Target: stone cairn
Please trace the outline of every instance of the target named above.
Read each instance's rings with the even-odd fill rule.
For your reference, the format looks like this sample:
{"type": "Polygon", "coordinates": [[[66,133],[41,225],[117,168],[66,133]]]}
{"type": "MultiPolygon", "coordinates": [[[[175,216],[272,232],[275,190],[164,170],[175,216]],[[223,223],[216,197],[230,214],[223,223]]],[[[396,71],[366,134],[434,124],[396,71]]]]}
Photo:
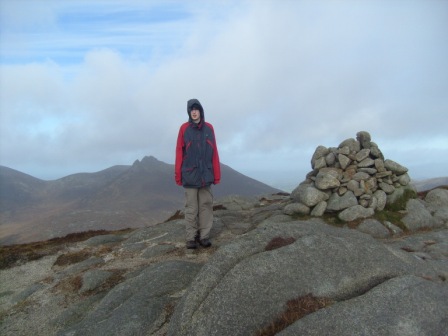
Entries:
{"type": "Polygon", "coordinates": [[[371,141],[371,137],[368,132],[362,131],[357,133],[357,137],[344,140],[337,148],[320,146],[316,148],[311,160],[312,171],[307,174],[306,178],[291,194],[292,202],[284,208],[284,212],[289,215],[298,214],[310,214],[314,216],[321,216],[327,212],[339,212],[338,217],[344,221],[350,221],[360,218],[364,218],[372,216],[374,212],[383,210],[388,203],[396,199],[404,193],[405,189],[412,189],[407,168],[391,160],[385,159],[381,151],[375,143],[371,141]]]}

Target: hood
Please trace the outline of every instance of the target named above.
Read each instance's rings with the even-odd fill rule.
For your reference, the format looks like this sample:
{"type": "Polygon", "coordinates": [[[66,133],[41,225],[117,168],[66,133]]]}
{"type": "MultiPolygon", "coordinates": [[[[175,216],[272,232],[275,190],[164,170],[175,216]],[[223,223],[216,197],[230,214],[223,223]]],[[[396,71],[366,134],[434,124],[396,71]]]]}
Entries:
{"type": "Polygon", "coordinates": [[[201,120],[201,122],[205,120],[204,115],[204,110],[199,100],[195,99],[189,99],[187,103],[187,111],[189,118],[190,122],[191,120],[190,113],[192,109],[192,106],[195,104],[199,105],[201,120]]]}

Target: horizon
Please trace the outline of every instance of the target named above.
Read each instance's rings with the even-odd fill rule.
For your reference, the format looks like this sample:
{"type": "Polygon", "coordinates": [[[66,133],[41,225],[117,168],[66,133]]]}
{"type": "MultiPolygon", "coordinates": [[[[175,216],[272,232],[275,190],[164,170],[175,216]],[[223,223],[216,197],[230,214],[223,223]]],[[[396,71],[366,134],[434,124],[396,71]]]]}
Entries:
{"type": "MultiPolygon", "coordinates": [[[[106,170],[115,166],[125,166],[130,167],[137,161],[141,162],[145,157],[151,158],[152,157],[158,161],[170,165],[174,165],[174,162],[172,163],[165,162],[152,155],[147,155],[142,158],[134,160],[132,163],[124,164],[117,164],[101,168],[101,169],[93,171],[83,171],[75,172],[62,176],[52,179],[47,179],[36,176],[24,171],[21,171],[12,167],[1,165],[2,166],[11,169],[38,179],[47,182],[56,181],[67,177],[72,175],[83,174],[92,174],[100,172],[106,170]]],[[[304,175],[302,180],[298,181],[294,184],[291,180],[289,183],[285,181],[283,185],[279,184],[278,185],[272,184],[249,175],[244,174],[226,163],[222,162],[220,163],[223,164],[247,177],[252,178],[271,187],[287,192],[291,192],[295,188],[302,182],[305,180],[306,176],[304,175]]],[[[416,183],[426,181],[432,180],[433,179],[448,178],[448,175],[436,176],[416,179],[408,172],[412,182],[416,183]]],[[[174,182],[174,175],[173,177],[173,184],[174,182]]]]}
{"type": "Polygon", "coordinates": [[[44,180],[55,180],[81,171],[95,172],[117,164],[127,165],[149,153],[163,162],[174,162],[175,143],[180,125],[187,120],[186,103],[189,98],[198,98],[204,107],[206,120],[214,125],[221,161],[245,175],[272,186],[299,183],[311,169],[309,161],[317,146],[336,147],[345,139],[354,138],[359,131],[367,131],[386,157],[407,167],[412,179],[425,179],[444,175],[448,164],[448,137],[446,130],[448,103],[448,45],[445,41],[448,28],[448,1],[357,2],[346,0],[288,1],[200,1],[86,0],[59,1],[55,0],[2,0],[0,7],[0,164],[44,180]]]}

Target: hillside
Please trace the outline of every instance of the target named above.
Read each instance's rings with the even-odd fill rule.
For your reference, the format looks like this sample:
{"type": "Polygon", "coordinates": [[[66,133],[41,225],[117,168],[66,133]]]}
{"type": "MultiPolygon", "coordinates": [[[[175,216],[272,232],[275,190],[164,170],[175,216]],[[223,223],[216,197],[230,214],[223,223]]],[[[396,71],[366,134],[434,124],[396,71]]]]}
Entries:
{"type": "Polygon", "coordinates": [[[448,177],[437,177],[439,178],[434,178],[416,181],[412,181],[412,183],[418,192],[432,189],[441,186],[448,186],[448,177]]]}
{"type": "MultiPolygon", "coordinates": [[[[174,165],[165,163],[151,156],[136,161],[131,165],[114,166],[98,172],[73,174],[54,181],[44,181],[6,167],[0,167],[0,245],[22,243],[43,240],[63,236],[70,233],[91,230],[116,230],[130,227],[134,228],[155,224],[166,219],[174,212],[183,207],[184,197],[182,188],[174,183],[174,165]]],[[[222,183],[214,188],[215,198],[232,195],[256,196],[280,191],[246,176],[222,164],[222,183]]]]}

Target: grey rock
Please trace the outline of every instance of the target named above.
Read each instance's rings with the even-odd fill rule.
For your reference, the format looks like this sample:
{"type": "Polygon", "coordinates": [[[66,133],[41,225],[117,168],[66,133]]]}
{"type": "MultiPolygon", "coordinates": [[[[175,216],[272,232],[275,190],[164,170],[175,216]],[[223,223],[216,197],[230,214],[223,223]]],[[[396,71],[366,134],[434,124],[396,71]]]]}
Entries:
{"type": "Polygon", "coordinates": [[[350,155],[351,151],[349,146],[343,146],[339,148],[338,147],[337,153],[346,156],[350,155]]]}
{"type": "Polygon", "coordinates": [[[353,192],[349,190],[344,195],[340,196],[338,194],[334,193],[332,194],[328,200],[327,205],[327,210],[330,211],[339,211],[353,206],[358,204],[357,198],[355,196],[353,192]]]}
{"type": "Polygon", "coordinates": [[[429,203],[431,205],[441,207],[448,207],[448,190],[439,188],[429,191],[425,198],[425,201],[429,203]]]}
{"type": "Polygon", "coordinates": [[[310,213],[310,208],[307,206],[301,203],[292,203],[287,205],[286,205],[283,211],[285,215],[304,214],[306,214],[305,215],[310,213]]]}
{"type": "Polygon", "coordinates": [[[124,282],[112,289],[86,317],[77,324],[65,330],[61,331],[58,335],[74,336],[79,335],[143,335],[151,334],[158,330],[167,318],[167,307],[175,303],[175,294],[185,289],[203,265],[178,261],[167,261],[150,266],[143,271],[139,275],[124,282]]]}
{"type": "Polygon", "coordinates": [[[325,159],[327,167],[328,166],[332,166],[334,165],[336,161],[336,157],[335,153],[331,152],[330,153],[326,155],[325,159]]]}
{"type": "Polygon", "coordinates": [[[341,186],[337,191],[338,195],[342,196],[344,194],[348,191],[348,188],[345,186],[341,186]]]}
{"type": "Polygon", "coordinates": [[[362,180],[366,180],[370,178],[370,175],[368,173],[362,172],[357,172],[355,175],[354,173],[353,180],[360,182],[362,180]]]}
{"type": "Polygon", "coordinates": [[[384,161],[380,159],[375,159],[375,167],[379,173],[385,172],[386,170],[385,166],[384,165],[384,161]]]}
{"type": "Polygon", "coordinates": [[[374,160],[370,158],[367,158],[362,161],[358,163],[358,167],[363,168],[369,167],[373,167],[375,164],[374,160]]]}
{"type": "Polygon", "coordinates": [[[70,306],[55,318],[50,323],[62,330],[70,327],[70,326],[80,322],[93,308],[105,295],[104,292],[87,298],[75,304],[70,306]]]}
{"type": "Polygon", "coordinates": [[[227,210],[236,211],[245,210],[253,208],[256,203],[257,203],[257,199],[255,198],[239,196],[240,195],[230,195],[232,196],[227,196],[222,198],[217,201],[217,203],[222,204],[227,210]]]}
{"type": "Polygon", "coordinates": [[[170,252],[175,250],[177,248],[173,245],[169,244],[164,244],[162,245],[157,245],[149,247],[145,250],[142,253],[142,257],[145,258],[153,258],[170,252]]]}
{"type": "Polygon", "coordinates": [[[358,171],[361,172],[366,173],[370,175],[374,175],[378,172],[376,168],[359,168],[358,171]]]}
{"type": "Polygon", "coordinates": [[[346,169],[349,165],[351,162],[351,161],[347,156],[342,154],[338,154],[338,161],[340,164],[342,169],[346,169]]]}
{"type": "Polygon", "coordinates": [[[326,166],[326,157],[329,153],[329,149],[323,146],[318,146],[315,151],[311,159],[311,165],[313,169],[319,169],[326,166]]]}
{"type": "Polygon", "coordinates": [[[318,189],[323,190],[335,188],[340,186],[340,182],[338,178],[339,174],[337,171],[333,170],[321,170],[317,175],[316,177],[315,184],[318,189]]]}
{"type": "Polygon", "coordinates": [[[361,148],[361,147],[360,143],[356,140],[352,138],[350,138],[343,141],[343,142],[339,144],[338,148],[348,147],[350,152],[359,152],[361,148]]]}
{"type": "Polygon", "coordinates": [[[366,219],[356,228],[360,231],[368,234],[375,238],[386,238],[390,236],[390,233],[388,229],[382,224],[378,220],[372,219],[366,219]]]}
{"type": "Polygon", "coordinates": [[[130,234],[128,238],[121,243],[125,248],[129,245],[144,243],[158,243],[168,241],[176,241],[183,242],[185,239],[185,229],[184,220],[176,220],[168,222],[159,224],[155,226],[147,227],[137,230],[130,234]]]}
{"type": "Polygon", "coordinates": [[[350,190],[354,192],[360,189],[360,186],[359,181],[357,181],[353,179],[354,180],[350,180],[347,184],[347,189],[350,190]]]}
{"type": "Polygon", "coordinates": [[[356,138],[359,143],[360,143],[362,149],[363,148],[370,148],[371,146],[371,134],[366,131],[361,131],[356,134],[356,138]]]}
{"type": "Polygon", "coordinates": [[[355,205],[344,210],[338,214],[338,218],[344,221],[352,221],[356,219],[365,218],[369,217],[374,215],[374,210],[371,208],[366,208],[361,205],[355,205]]]}
{"type": "Polygon", "coordinates": [[[393,172],[394,174],[399,175],[403,174],[408,172],[408,169],[405,167],[392,160],[387,159],[384,161],[384,165],[386,169],[393,172]]]}
{"type": "Polygon", "coordinates": [[[373,197],[369,200],[368,207],[374,209],[372,210],[376,210],[378,207],[378,199],[375,197],[373,197]]]}
{"type": "Polygon", "coordinates": [[[322,158],[329,154],[329,150],[327,147],[323,146],[319,145],[321,146],[318,146],[313,154],[311,159],[311,163],[318,159],[322,158]]]}
{"type": "Polygon", "coordinates": [[[371,142],[371,148],[370,146],[371,151],[371,155],[375,158],[380,158],[378,159],[384,160],[384,156],[381,151],[378,147],[374,142],[371,142]]]}
{"type": "Polygon", "coordinates": [[[364,180],[364,184],[365,185],[361,186],[364,190],[364,192],[370,195],[371,194],[377,190],[377,182],[376,178],[371,177],[366,180],[364,180]]]}
{"type": "Polygon", "coordinates": [[[448,323],[446,312],[448,311],[448,286],[437,283],[413,276],[404,276],[388,280],[362,295],[346,301],[338,303],[309,315],[293,324],[278,334],[279,336],[306,335],[331,335],[335,336],[360,335],[402,336],[413,335],[442,335],[446,334],[448,323]]]}
{"type": "Polygon", "coordinates": [[[380,189],[382,190],[387,194],[391,194],[395,191],[395,187],[394,186],[384,182],[381,182],[378,184],[380,189]]]}
{"type": "Polygon", "coordinates": [[[406,209],[407,213],[402,221],[408,230],[413,231],[424,228],[434,228],[439,226],[437,221],[433,218],[431,214],[426,208],[422,201],[415,199],[410,199],[406,205],[406,209]]]}
{"type": "Polygon", "coordinates": [[[44,284],[36,283],[29,286],[12,297],[11,301],[14,305],[25,300],[36,292],[44,288],[45,288],[44,284]]]}
{"type": "Polygon", "coordinates": [[[399,176],[398,180],[399,184],[403,186],[407,186],[410,182],[411,180],[408,174],[406,173],[404,174],[399,176]]]}
{"type": "Polygon", "coordinates": [[[400,187],[401,188],[394,188],[394,191],[391,193],[387,195],[387,204],[392,204],[396,202],[402,197],[403,197],[406,191],[415,191],[414,187],[412,185],[408,184],[408,185],[400,187]]]}
{"type": "MultiPolygon", "coordinates": [[[[405,252],[392,252],[382,244],[367,235],[351,230],[334,228],[315,220],[306,222],[297,222],[263,225],[227,245],[221,247],[201,270],[177,306],[169,327],[168,335],[194,335],[198,336],[213,335],[251,335],[277,317],[283,311],[287,301],[311,293],[318,297],[326,297],[336,301],[350,299],[368,291],[387,280],[405,274],[421,274],[427,272],[424,262],[408,256],[405,252]],[[276,237],[291,238],[289,243],[276,249],[266,251],[265,247],[276,237]]],[[[363,303],[365,307],[374,310],[376,306],[363,303]]],[[[439,308],[444,308],[443,303],[439,308]]]]}
{"type": "Polygon", "coordinates": [[[127,238],[125,237],[127,236],[112,234],[109,234],[105,235],[101,235],[90,238],[84,242],[85,245],[90,246],[96,246],[105,244],[110,243],[117,243],[122,241],[127,238]]]}
{"type": "Polygon", "coordinates": [[[313,161],[312,168],[315,169],[319,169],[323,168],[327,166],[326,161],[324,156],[313,161]]]}
{"type": "Polygon", "coordinates": [[[300,184],[297,188],[293,190],[291,194],[291,198],[298,203],[302,203],[309,207],[314,206],[320,202],[328,199],[329,197],[327,194],[308,184],[300,184]]]}
{"type": "MultiPolygon", "coordinates": [[[[226,229],[228,229],[231,233],[236,234],[243,234],[251,229],[253,225],[251,222],[235,221],[227,224],[226,225],[226,229]]],[[[268,216],[267,212],[264,216],[257,216],[257,217],[256,221],[260,221],[265,220],[268,216]]],[[[216,236],[218,234],[215,234],[213,230],[212,232],[212,236],[216,236]]]]}
{"type": "Polygon", "coordinates": [[[79,291],[80,293],[84,293],[93,290],[97,288],[113,275],[113,273],[108,271],[99,270],[95,269],[96,270],[92,270],[88,271],[83,275],[82,280],[82,286],[80,290],[79,291]]]}
{"type": "Polygon", "coordinates": [[[355,156],[356,161],[360,162],[369,157],[370,153],[370,149],[363,149],[359,151],[355,156]]]}
{"type": "Polygon", "coordinates": [[[379,172],[375,174],[375,177],[378,179],[382,179],[386,177],[390,177],[392,174],[392,172],[387,170],[383,172],[379,172]]]}
{"type": "Polygon", "coordinates": [[[442,208],[444,209],[439,209],[434,212],[433,217],[439,224],[438,226],[446,225],[444,226],[448,228],[448,208],[442,208]]]}
{"type": "Polygon", "coordinates": [[[325,212],[327,207],[327,202],[325,201],[321,201],[315,206],[311,212],[311,216],[318,217],[322,216],[325,212]]]}
{"type": "Polygon", "coordinates": [[[94,266],[98,266],[99,265],[104,264],[104,260],[102,258],[96,257],[92,257],[88,259],[78,263],[74,264],[67,268],[62,273],[63,275],[67,275],[74,274],[84,271],[94,266]]]}

